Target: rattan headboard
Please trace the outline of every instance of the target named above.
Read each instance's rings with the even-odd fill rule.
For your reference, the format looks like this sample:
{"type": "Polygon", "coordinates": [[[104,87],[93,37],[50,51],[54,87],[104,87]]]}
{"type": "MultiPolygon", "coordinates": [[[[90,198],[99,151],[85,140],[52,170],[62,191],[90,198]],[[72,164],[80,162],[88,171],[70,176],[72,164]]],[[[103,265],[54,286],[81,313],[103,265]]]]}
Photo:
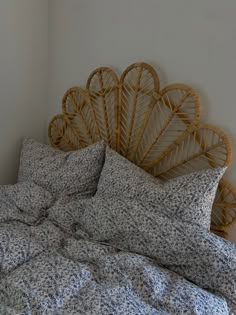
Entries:
{"type": "MultiPolygon", "coordinates": [[[[85,147],[103,138],[109,146],[136,164],[152,174],[165,180],[194,171],[206,168],[229,165],[232,158],[231,144],[227,136],[219,129],[210,125],[202,124],[200,120],[201,106],[198,94],[191,88],[182,84],[172,84],[160,90],[159,78],[154,68],[145,63],[135,63],[128,67],[119,79],[112,69],[104,67],[95,70],[88,79],[86,89],[75,87],[68,90],[64,96],[62,104],[63,113],[54,117],[49,125],[49,137],[52,145],[57,148],[66,151],[85,147]]],[[[225,180],[221,180],[212,212],[212,231],[223,236],[227,236],[227,231],[236,221],[236,189],[225,180]]]]}

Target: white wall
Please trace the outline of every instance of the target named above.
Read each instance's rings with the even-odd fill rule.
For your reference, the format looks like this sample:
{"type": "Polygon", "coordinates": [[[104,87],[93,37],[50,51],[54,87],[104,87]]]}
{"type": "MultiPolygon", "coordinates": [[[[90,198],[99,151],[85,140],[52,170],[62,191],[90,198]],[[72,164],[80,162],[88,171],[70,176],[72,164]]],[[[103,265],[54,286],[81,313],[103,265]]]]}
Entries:
{"type": "Polygon", "coordinates": [[[0,183],[11,183],[15,182],[18,165],[21,142],[23,137],[34,137],[42,140],[46,138],[46,117],[48,94],[47,95],[48,79],[48,0],[0,0],[0,149],[0,165],[1,169],[0,176],[0,183]]]}
{"type": "MultiPolygon", "coordinates": [[[[50,102],[48,119],[60,112],[61,99],[67,88],[76,85],[84,85],[85,81],[92,70],[97,67],[103,65],[113,66],[121,71],[128,65],[136,61],[144,61],[162,69],[162,78],[165,83],[180,82],[191,85],[199,92],[204,107],[203,119],[215,124],[224,129],[231,137],[235,149],[236,145],[236,101],[235,97],[236,83],[235,77],[236,73],[236,25],[235,20],[236,0],[144,0],[50,0],[49,5],[50,16],[49,35],[50,48],[49,89],[49,98],[50,102]]],[[[236,157],[230,171],[226,174],[236,186],[236,157]]]]}

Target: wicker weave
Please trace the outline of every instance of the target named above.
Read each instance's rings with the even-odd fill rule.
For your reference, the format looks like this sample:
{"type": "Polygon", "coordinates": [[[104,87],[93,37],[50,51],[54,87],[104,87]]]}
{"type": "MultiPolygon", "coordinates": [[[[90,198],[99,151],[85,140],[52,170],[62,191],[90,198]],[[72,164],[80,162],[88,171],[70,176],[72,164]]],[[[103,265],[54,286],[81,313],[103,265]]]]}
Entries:
{"type": "MultiPolygon", "coordinates": [[[[135,63],[128,67],[119,79],[112,69],[104,67],[96,69],[88,79],[86,89],[75,87],[68,90],[65,95],[62,102],[63,114],[55,116],[49,124],[49,136],[52,146],[67,151],[85,147],[103,138],[109,146],[136,164],[152,174],[165,180],[197,170],[205,169],[209,167],[228,166],[232,158],[232,151],[229,139],[220,129],[210,125],[204,125],[200,123],[201,106],[198,94],[191,88],[182,84],[176,84],[170,85],[161,90],[158,75],[152,67],[145,63],[135,63]]],[[[226,181],[222,180],[219,187],[212,214],[212,231],[226,238],[228,229],[236,222],[236,189],[226,181]]]]}

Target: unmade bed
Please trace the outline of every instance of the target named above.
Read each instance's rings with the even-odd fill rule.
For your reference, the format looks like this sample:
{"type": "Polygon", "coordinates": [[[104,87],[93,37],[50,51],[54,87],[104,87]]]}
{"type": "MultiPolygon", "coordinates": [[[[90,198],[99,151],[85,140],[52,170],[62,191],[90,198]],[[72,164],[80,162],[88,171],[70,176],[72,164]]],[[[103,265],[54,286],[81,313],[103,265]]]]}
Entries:
{"type": "Polygon", "coordinates": [[[228,167],[232,158],[231,144],[224,132],[217,128],[200,122],[201,107],[198,95],[192,88],[181,84],[174,84],[161,89],[158,75],[150,65],[143,63],[136,63],[127,68],[119,79],[112,69],[103,67],[95,70],[88,79],[86,88],[75,87],[68,90],[63,99],[63,113],[54,117],[49,124],[50,146],[29,138],[23,141],[17,184],[0,186],[0,314],[18,315],[43,314],[86,314],[90,315],[146,314],[196,314],[217,315],[236,314],[236,245],[227,240],[229,230],[233,228],[236,220],[236,191],[232,184],[222,178],[228,167]]]}

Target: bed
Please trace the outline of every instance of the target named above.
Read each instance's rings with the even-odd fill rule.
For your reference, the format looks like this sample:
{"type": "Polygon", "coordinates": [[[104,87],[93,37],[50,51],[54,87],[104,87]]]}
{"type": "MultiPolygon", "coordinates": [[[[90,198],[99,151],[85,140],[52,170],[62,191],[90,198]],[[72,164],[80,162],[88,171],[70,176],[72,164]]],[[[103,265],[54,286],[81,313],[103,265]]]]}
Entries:
{"type": "MultiPolygon", "coordinates": [[[[98,68],[88,78],[86,89],[75,87],[68,90],[63,97],[62,106],[63,114],[55,116],[49,124],[49,138],[53,147],[66,151],[82,148],[102,139],[113,149],[153,175],[163,179],[167,179],[209,167],[228,166],[232,159],[232,148],[229,139],[225,133],[217,127],[201,123],[201,105],[199,96],[191,87],[181,84],[172,84],[160,90],[159,76],[152,67],[145,63],[136,63],[129,66],[119,79],[112,69],[105,67],[98,68]]],[[[227,231],[235,224],[236,212],[236,190],[228,181],[222,180],[219,186],[212,213],[212,230],[227,238],[227,231]]]]}
{"type": "Polygon", "coordinates": [[[0,314],[164,314],[236,314],[236,245],[227,240],[229,230],[236,224],[236,191],[232,184],[222,178],[232,159],[232,148],[229,140],[223,131],[216,127],[202,123],[200,98],[192,88],[181,84],[174,84],[161,89],[158,76],[153,67],[145,63],[135,63],[128,67],[119,79],[112,69],[104,67],[96,69],[89,77],[85,89],[77,87],[70,88],[63,97],[62,106],[63,113],[54,117],[49,124],[50,146],[26,138],[23,143],[17,184],[0,187],[0,258],[0,314]]]}

